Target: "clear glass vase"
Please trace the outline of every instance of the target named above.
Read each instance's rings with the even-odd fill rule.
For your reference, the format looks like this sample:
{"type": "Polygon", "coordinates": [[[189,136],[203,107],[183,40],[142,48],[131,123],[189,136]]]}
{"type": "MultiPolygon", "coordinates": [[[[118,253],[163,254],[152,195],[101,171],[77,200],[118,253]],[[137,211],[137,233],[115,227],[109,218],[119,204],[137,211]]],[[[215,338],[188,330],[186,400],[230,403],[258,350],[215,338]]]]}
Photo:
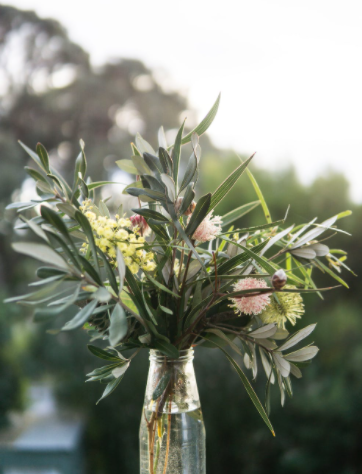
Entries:
{"type": "Polygon", "coordinates": [[[169,358],[157,350],[150,350],[150,365],[140,428],[140,474],[206,474],[205,453],[205,431],[193,363],[193,349],[180,351],[180,356],[177,360],[169,358]]]}

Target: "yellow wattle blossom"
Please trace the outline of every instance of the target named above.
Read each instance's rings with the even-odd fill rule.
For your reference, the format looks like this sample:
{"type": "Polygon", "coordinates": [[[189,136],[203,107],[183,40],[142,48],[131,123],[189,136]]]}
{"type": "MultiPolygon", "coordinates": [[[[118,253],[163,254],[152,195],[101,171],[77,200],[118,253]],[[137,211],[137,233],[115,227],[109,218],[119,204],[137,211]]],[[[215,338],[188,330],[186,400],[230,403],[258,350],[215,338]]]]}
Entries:
{"type": "MultiPolygon", "coordinates": [[[[93,212],[93,204],[91,200],[86,200],[80,208],[83,213],[88,219],[95,234],[95,243],[110,259],[110,263],[116,266],[117,248],[122,252],[126,264],[133,274],[137,274],[141,269],[146,272],[153,272],[156,267],[153,252],[148,252],[144,249],[146,242],[145,238],[141,235],[137,227],[134,227],[130,219],[116,215],[114,219],[104,216],[100,216],[93,212]]],[[[86,253],[88,246],[86,243],[82,245],[82,251],[86,253]]]]}

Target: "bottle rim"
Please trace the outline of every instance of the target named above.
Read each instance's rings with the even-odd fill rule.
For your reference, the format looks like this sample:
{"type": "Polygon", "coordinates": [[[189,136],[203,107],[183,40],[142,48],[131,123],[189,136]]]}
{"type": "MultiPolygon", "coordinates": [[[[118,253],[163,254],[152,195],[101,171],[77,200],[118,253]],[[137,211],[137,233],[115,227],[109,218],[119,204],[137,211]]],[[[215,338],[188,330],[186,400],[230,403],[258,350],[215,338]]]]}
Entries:
{"type": "Polygon", "coordinates": [[[166,355],[160,351],[155,349],[150,349],[149,354],[149,360],[151,361],[164,362],[165,360],[168,362],[176,362],[174,363],[180,362],[189,361],[193,360],[194,356],[194,351],[193,347],[188,349],[182,350],[179,351],[179,357],[177,358],[173,358],[166,355]]]}

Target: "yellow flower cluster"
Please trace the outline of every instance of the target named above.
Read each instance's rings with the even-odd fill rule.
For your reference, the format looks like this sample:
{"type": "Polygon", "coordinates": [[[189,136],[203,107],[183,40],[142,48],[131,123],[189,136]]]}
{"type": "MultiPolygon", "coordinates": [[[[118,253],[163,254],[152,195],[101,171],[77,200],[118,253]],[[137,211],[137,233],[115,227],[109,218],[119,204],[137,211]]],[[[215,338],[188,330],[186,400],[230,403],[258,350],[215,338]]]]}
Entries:
{"type": "MultiPolygon", "coordinates": [[[[125,217],[115,216],[115,220],[109,217],[97,215],[93,210],[93,205],[92,201],[88,200],[83,202],[83,204],[80,209],[88,219],[95,234],[95,244],[109,257],[112,264],[116,265],[117,248],[121,251],[126,264],[134,275],[141,269],[146,272],[153,272],[156,267],[153,252],[148,252],[144,249],[145,245],[145,238],[139,234],[137,228],[133,228],[131,220],[125,217]]],[[[87,250],[88,244],[83,244],[84,251],[87,250]]]]}

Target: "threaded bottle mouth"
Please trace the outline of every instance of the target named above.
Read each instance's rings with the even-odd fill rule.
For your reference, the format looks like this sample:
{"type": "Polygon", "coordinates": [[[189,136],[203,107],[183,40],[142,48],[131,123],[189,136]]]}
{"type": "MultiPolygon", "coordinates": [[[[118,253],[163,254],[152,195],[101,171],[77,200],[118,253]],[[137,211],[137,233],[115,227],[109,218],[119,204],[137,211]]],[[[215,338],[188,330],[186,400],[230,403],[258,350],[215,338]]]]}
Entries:
{"type": "Polygon", "coordinates": [[[189,349],[179,351],[179,357],[177,358],[172,358],[159,351],[154,349],[150,349],[150,354],[149,359],[150,361],[154,361],[162,363],[166,360],[166,362],[176,362],[174,363],[181,362],[192,361],[194,357],[194,352],[193,348],[189,348],[189,349]]]}

